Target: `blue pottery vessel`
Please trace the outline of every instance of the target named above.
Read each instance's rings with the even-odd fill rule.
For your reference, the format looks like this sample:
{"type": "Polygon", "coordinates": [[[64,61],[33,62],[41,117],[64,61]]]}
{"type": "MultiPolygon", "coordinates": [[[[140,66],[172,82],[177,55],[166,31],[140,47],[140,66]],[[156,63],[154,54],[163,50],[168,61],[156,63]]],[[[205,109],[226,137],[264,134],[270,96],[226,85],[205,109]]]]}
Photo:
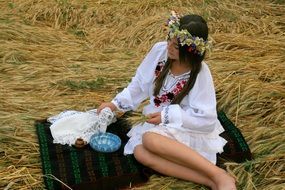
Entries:
{"type": "Polygon", "coordinates": [[[91,136],[89,144],[90,144],[91,148],[97,151],[102,152],[114,152],[118,150],[120,148],[121,144],[121,140],[118,136],[111,133],[105,132],[107,133],[101,133],[95,134],[91,136]]]}

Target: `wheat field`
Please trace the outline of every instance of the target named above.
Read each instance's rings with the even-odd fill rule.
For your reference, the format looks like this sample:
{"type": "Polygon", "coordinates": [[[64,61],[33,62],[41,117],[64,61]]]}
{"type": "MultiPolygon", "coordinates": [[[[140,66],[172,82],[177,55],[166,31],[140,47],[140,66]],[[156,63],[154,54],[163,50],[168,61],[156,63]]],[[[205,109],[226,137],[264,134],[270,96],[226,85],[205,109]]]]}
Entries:
{"type": "MultiPolygon", "coordinates": [[[[206,59],[214,78],[219,110],[223,110],[243,133],[254,155],[254,160],[239,164],[231,162],[226,163],[227,171],[236,177],[239,189],[254,190],[278,190],[285,189],[285,35],[285,0],[223,0],[130,0],[54,0],[50,1],[38,0],[0,0],[0,189],[44,189],[39,150],[34,121],[54,115],[64,110],[71,109],[83,111],[97,107],[101,102],[111,100],[114,95],[127,85],[144,56],[155,42],[165,40],[166,33],[164,25],[172,9],[182,14],[193,13],[201,15],[207,20],[214,45],[213,51],[206,59]]],[[[173,178],[154,175],[145,185],[134,189],[170,190],[175,189],[207,189],[203,186],[173,178]]]]}

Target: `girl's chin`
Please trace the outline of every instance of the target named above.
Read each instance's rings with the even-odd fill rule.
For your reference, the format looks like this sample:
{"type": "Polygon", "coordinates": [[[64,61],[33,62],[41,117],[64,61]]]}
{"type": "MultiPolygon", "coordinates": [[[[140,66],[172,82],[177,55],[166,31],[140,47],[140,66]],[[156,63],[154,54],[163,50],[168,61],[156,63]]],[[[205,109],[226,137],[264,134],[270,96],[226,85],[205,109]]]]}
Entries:
{"type": "Polygon", "coordinates": [[[168,58],[172,60],[180,60],[175,57],[170,55],[169,56],[168,54],[168,58]]]}

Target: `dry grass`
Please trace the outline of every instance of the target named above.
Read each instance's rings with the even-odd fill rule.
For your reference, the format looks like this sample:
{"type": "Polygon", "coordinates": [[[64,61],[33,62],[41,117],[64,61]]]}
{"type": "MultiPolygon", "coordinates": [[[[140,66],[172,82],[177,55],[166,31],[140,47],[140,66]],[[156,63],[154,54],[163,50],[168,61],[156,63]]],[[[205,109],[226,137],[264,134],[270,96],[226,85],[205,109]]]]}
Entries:
{"type": "MultiPolygon", "coordinates": [[[[0,189],[44,189],[37,138],[33,124],[35,119],[41,119],[66,109],[87,110],[98,106],[100,102],[109,100],[127,84],[141,60],[152,44],[165,38],[163,23],[172,9],[185,13],[192,12],[204,16],[208,21],[212,37],[215,41],[214,52],[206,59],[212,71],[217,91],[218,107],[226,112],[243,132],[255,156],[254,160],[241,164],[227,163],[227,170],[237,177],[240,189],[258,189],[274,190],[285,189],[285,52],[285,4],[283,0],[224,1],[210,0],[199,1],[165,0],[137,0],[133,1],[121,0],[72,1],[64,0],[49,1],[35,0],[13,0],[9,1],[0,1],[0,141],[0,189]]],[[[205,188],[191,183],[168,177],[152,176],[150,182],[138,189],[190,189],[205,188]]]]}

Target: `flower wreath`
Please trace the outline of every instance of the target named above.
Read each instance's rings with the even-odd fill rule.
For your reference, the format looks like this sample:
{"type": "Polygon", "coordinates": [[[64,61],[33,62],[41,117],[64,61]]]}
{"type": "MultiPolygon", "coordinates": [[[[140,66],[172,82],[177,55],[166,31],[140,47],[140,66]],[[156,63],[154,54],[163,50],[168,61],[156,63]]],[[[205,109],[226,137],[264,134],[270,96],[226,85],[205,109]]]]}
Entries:
{"type": "Polygon", "coordinates": [[[167,26],[169,27],[169,32],[168,37],[172,39],[173,37],[177,37],[178,41],[182,47],[183,46],[185,45],[189,46],[188,51],[191,52],[192,52],[201,56],[206,52],[210,52],[212,47],[212,42],[196,36],[192,36],[186,29],[179,30],[180,24],[180,17],[175,11],[171,11],[171,15],[167,22],[167,26]]]}

